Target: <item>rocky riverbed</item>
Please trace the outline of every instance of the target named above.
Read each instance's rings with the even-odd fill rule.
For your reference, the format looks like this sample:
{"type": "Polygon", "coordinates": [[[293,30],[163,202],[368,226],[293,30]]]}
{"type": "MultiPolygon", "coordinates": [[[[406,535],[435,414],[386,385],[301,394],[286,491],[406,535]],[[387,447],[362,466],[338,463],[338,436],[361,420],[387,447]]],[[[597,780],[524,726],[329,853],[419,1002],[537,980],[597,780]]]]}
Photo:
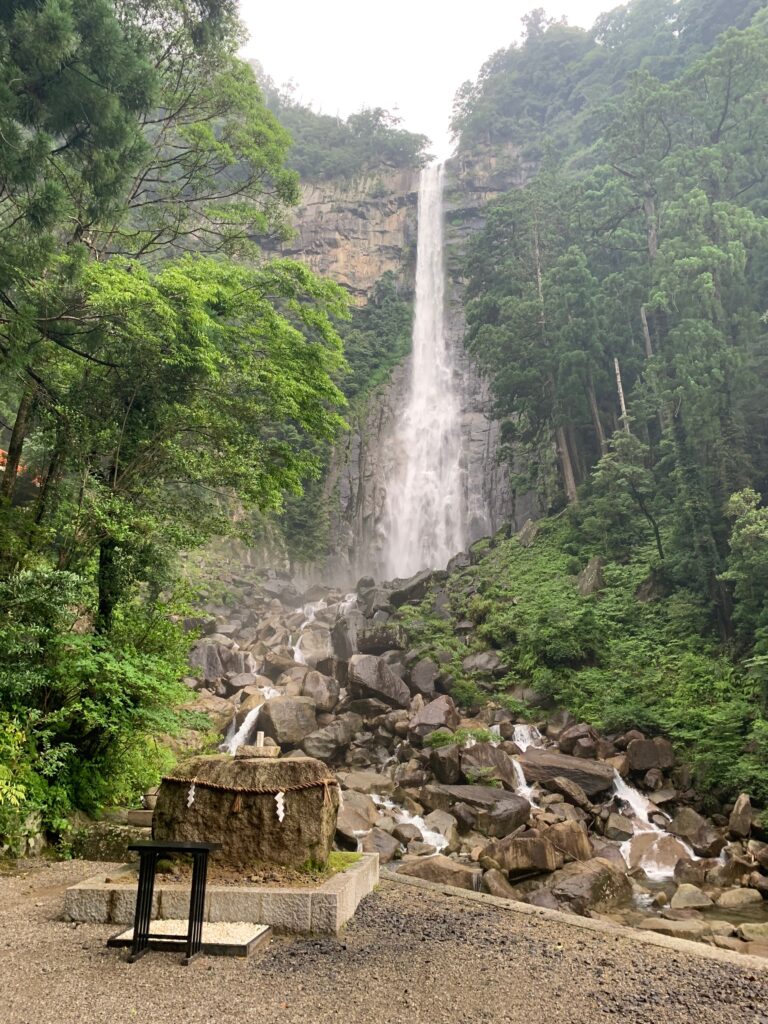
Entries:
{"type": "MultiPolygon", "coordinates": [[[[317,757],[334,769],[343,792],[336,837],[339,847],[378,852],[381,862],[408,875],[584,916],[603,917],[668,935],[702,940],[718,947],[763,955],[768,954],[768,836],[747,793],[712,817],[703,816],[689,773],[665,738],[635,731],[605,736],[560,710],[533,706],[523,720],[490,701],[479,713],[468,716],[454,702],[447,662],[411,648],[400,610],[438,591],[446,573],[425,573],[382,586],[365,577],[351,594],[316,585],[303,591],[284,575],[222,573],[218,582],[226,598],[209,601],[207,616],[193,624],[205,633],[193,646],[190,708],[207,713],[221,734],[221,749],[231,753],[261,732],[287,755],[317,757]]],[[[461,669],[482,681],[504,673],[500,652],[468,647],[461,669]]]]}

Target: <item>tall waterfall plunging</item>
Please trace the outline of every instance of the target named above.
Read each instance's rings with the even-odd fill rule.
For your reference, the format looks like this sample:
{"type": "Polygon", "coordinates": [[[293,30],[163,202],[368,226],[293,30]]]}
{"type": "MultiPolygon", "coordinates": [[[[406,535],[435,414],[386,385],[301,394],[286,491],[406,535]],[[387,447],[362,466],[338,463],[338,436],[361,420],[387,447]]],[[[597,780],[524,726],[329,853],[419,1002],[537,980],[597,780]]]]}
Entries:
{"type": "Polygon", "coordinates": [[[382,568],[386,577],[408,576],[424,568],[443,568],[449,559],[466,545],[466,499],[461,467],[461,410],[453,355],[445,334],[445,276],[443,238],[443,166],[433,165],[422,169],[418,196],[418,231],[415,305],[409,387],[406,404],[393,437],[394,452],[386,487],[384,524],[386,532],[382,568]]]}

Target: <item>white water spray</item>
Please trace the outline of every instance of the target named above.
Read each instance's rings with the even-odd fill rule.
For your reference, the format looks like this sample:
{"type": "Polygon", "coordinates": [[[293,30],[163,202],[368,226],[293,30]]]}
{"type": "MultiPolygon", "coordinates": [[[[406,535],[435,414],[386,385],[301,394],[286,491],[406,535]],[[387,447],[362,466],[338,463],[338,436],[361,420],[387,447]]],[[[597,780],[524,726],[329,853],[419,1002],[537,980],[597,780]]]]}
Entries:
{"type": "MultiPolygon", "coordinates": [[[[259,704],[248,712],[238,729],[236,722],[236,715],[233,719],[224,740],[219,746],[219,750],[234,755],[240,746],[247,742],[256,724],[256,720],[263,704],[259,704]]],[[[259,689],[265,701],[280,695],[280,691],[274,688],[266,686],[259,689]]]]}
{"type": "Polygon", "coordinates": [[[651,816],[662,814],[652,801],[630,785],[615,770],[614,775],[614,793],[629,809],[635,833],[633,837],[621,844],[620,850],[629,868],[641,867],[649,879],[659,881],[672,878],[677,861],[683,858],[698,859],[690,846],[680,838],[669,833],[651,821],[651,816]]]}
{"type": "Polygon", "coordinates": [[[409,576],[424,568],[442,568],[451,557],[466,546],[466,498],[460,463],[461,449],[461,406],[456,385],[456,366],[445,336],[445,276],[443,242],[443,166],[433,165],[422,169],[419,190],[415,313],[413,326],[409,394],[395,434],[392,468],[386,483],[385,516],[386,546],[382,557],[385,577],[409,576]]]}
{"type": "Polygon", "coordinates": [[[543,745],[543,738],[539,730],[535,726],[529,725],[520,724],[515,725],[512,740],[519,747],[521,751],[525,751],[530,746],[538,747],[543,745]]]}

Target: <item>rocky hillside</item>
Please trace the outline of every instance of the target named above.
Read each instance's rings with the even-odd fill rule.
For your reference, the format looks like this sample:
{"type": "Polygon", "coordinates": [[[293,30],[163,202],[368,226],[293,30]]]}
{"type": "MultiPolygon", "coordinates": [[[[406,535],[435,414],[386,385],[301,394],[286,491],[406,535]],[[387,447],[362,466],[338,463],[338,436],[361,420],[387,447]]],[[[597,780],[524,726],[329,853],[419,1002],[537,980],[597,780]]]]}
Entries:
{"type": "MultiPolygon", "coordinates": [[[[669,740],[633,729],[601,734],[530,690],[510,687],[504,651],[485,648],[473,622],[451,618],[451,593],[483,559],[482,546],[456,558],[447,572],[427,573],[382,587],[363,577],[352,595],[317,585],[302,593],[286,575],[221,571],[191,661],[199,673],[186,681],[195,694],[188,707],[211,716],[224,749],[233,753],[261,730],[286,753],[303,753],[333,766],[344,793],[336,837],[339,847],[378,851],[382,862],[407,874],[587,916],[605,916],[666,934],[697,938],[728,948],[755,952],[768,933],[763,900],[768,891],[768,833],[746,794],[705,817],[687,765],[679,764],[669,740]],[[425,614],[445,623],[441,642],[424,640],[425,614]]],[[[530,528],[515,543],[531,544],[530,528]]]]}

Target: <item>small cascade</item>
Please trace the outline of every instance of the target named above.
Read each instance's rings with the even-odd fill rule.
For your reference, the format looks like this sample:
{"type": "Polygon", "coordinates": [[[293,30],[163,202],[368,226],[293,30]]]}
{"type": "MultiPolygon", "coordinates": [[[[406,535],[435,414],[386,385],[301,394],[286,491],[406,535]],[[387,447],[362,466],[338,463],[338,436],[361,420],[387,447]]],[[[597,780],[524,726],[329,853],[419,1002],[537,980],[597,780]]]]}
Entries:
{"type": "Polygon", "coordinates": [[[265,686],[259,689],[265,700],[249,711],[238,729],[236,722],[236,715],[232,720],[224,740],[219,747],[220,751],[234,755],[240,746],[246,744],[254,728],[263,703],[270,699],[281,695],[280,691],[272,687],[265,686]]]}
{"type": "Polygon", "coordinates": [[[635,833],[630,839],[621,844],[620,850],[629,869],[641,868],[650,880],[662,881],[673,877],[676,864],[682,858],[698,859],[689,844],[666,831],[651,821],[651,816],[662,814],[652,801],[626,782],[619,774],[614,772],[614,794],[629,810],[635,833]]]}
{"type": "Polygon", "coordinates": [[[516,758],[512,758],[517,785],[515,791],[516,794],[523,797],[528,800],[532,807],[538,807],[533,787],[527,783],[522,766],[516,758]]]}
{"type": "Polygon", "coordinates": [[[437,854],[443,851],[448,844],[448,840],[440,833],[430,830],[421,816],[411,814],[402,807],[389,800],[373,794],[372,799],[381,810],[389,812],[398,824],[413,824],[422,834],[423,842],[434,847],[437,854]]]}
{"type": "Polygon", "coordinates": [[[513,741],[523,752],[530,746],[537,747],[542,746],[544,741],[540,732],[535,726],[524,724],[519,724],[514,726],[513,741]]]}
{"type": "Polygon", "coordinates": [[[345,595],[344,600],[338,604],[338,613],[340,617],[345,616],[358,608],[358,597],[357,593],[353,592],[345,595]]]}
{"type": "Polygon", "coordinates": [[[304,620],[299,628],[298,636],[295,643],[292,648],[294,661],[298,664],[307,665],[306,659],[301,647],[301,643],[303,631],[312,623],[316,620],[316,615],[319,610],[327,607],[326,601],[321,599],[319,601],[306,604],[303,608],[304,620]]]}

